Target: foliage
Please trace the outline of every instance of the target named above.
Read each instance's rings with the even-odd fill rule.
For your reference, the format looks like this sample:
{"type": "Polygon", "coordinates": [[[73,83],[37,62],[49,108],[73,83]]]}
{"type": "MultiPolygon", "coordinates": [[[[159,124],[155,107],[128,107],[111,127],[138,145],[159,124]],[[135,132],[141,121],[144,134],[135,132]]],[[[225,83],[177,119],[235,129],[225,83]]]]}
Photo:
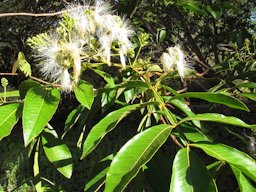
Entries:
{"type": "MultiPolygon", "coordinates": [[[[148,181],[157,180],[156,175],[161,177],[162,191],[217,191],[223,178],[218,176],[225,167],[234,175],[241,191],[255,191],[254,185],[256,181],[255,140],[256,125],[254,120],[248,121],[235,116],[236,112],[249,114],[251,107],[244,102],[244,98],[254,101],[256,84],[254,77],[255,53],[255,35],[251,32],[246,15],[237,20],[242,13],[247,13],[247,5],[252,5],[249,1],[232,3],[220,1],[179,1],[151,0],[149,4],[143,1],[116,1],[117,8],[127,7],[126,12],[131,19],[134,27],[124,17],[116,16],[106,2],[87,5],[73,5],[61,15],[59,22],[54,23],[55,29],[29,37],[26,42],[31,49],[37,71],[35,73],[23,53],[19,51],[18,58],[13,67],[13,74],[18,69],[27,79],[21,82],[17,89],[8,91],[8,79],[2,78],[3,93],[0,94],[0,139],[3,143],[15,126],[22,124],[24,145],[29,148],[28,156],[31,160],[34,177],[33,182],[37,191],[55,190],[63,190],[56,186],[54,181],[45,177],[41,162],[42,157],[47,158],[65,179],[72,179],[78,168],[73,165],[78,159],[77,155],[66,142],[65,138],[70,137],[72,147],[76,146],[81,154],[80,159],[86,162],[105,143],[106,139],[118,129],[125,133],[130,133],[132,127],[136,126],[136,132],[123,143],[115,150],[115,146],[109,149],[107,156],[101,157],[91,178],[84,182],[84,191],[97,191],[116,192],[125,190],[142,191],[148,188],[154,190],[158,184],[148,181]],[[64,128],[59,130],[53,121],[66,101],[67,94],[74,97],[76,105],[66,118],[64,128]],[[204,83],[209,87],[199,91],[191,87],[205,75],[204,83]],[[210,105],[206,112],[199,111],[194,108],[197,103],[210,105]],[[242,142],[243,147],[228,142],[233,138],[242,142]],[[239,5],[244,12],[236,14],[239,5]],[[44,80],[33,76],[41,74],[44,80]],[[134,118],[132,124],[126,119],[134,118]],[[162,175],[158,170],[165,170],[162,175]],[[246,24],[246,28],[239,28],[246,24]],[[191,64],[195,63],[194,69],[191,64]],[[247,150],[245,144],[249,145],[247,150]]],[[[115,145],[115,139],[109,143],[115,145]]]]}

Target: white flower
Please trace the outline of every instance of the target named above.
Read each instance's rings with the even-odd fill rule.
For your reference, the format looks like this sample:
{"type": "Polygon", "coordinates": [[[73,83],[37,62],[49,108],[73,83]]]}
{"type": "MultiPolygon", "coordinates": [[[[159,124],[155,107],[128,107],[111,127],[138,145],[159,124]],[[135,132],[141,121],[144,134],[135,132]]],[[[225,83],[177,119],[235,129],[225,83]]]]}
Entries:
{"type": "Polygon", "coordinates": [[[126,59],[124,55],[125,54],[126,54],[122,49],[122,47],[119,54],[120,54],[120,61],[124,69],[125,67],[126,69],[126,59]]]}
{"type": "Polygon", "coordinates": [[[133,33],[133,31],[130,26],[126,19],[112,14],[111,8],[110,4],[100,0],[97,0],[94,6],[84,6],[78,5],[77,8],[75,6],[71,6],[70,16],[75,23],[75,30],[74,34],[79,36],[81,45],[86,46],[92,51],[96,51],[99,56],[109,65],[111,64],[111,60],[112,48],[113,44],[118,46],[116,52],[118,52],[120,57],[120,61],[124,69],[126,66],[126,61],[125,57],[132,46],[132,44],[129,39],[133,33]],[[99,49],[97,52],[97,48],[99,49]]]}
{"type": "Polygon", "coordinates": [[[166,72],[171,72],[169,71],[173,70],[173,62],[171,57],[168,53],[164,52],[161,57],[160,60],[163,66],[163,70],[166,72]]]}
{"type": "Polygon", "coordinates": [[[94,7],[95,15],[103,15],[110,14],[112,12],[111,9],[111,5],[108,3],[101,0],[97,0],[95,4],[95,9],[94,7]]]}
{"type": "Polygon", "coordinates": [[[104,23],[101,24],[98,29],[97,34],[99,41],[101,45],[101,49],[103,54],[103,57],[105,57],[107,61],[110,61],[109,54],[107,58],[106,52],[107,54],[111,53],[111,47],[113,43],[117,43],[119,47],[119,54],[121,63],[124,69],[126,67],[125,56],[130,48],[132,47],[132,43],[130,42],[129,37],[131,37],[133,33],[133,30],[129,27],[128,23],[117,16],[108,14],[103,16],[104,23]]]}
{"type": "Polygon", "coordinates": [[[101,45],[100,51],[101,53],[101,57],[106,60],[107,64],[110,64],[111,56],[111,50],[112,42],[108,35],[106,34],[102,35],[99,38],[99,42],[101,45]]]}
{"type": "Polygon", "coordinates": [[[72,42],[73,43],[62,42],[57,35],[49,35],[49,38],[45,38],[45,42],[42,43],[40,48],[35,48],[36,52],[34,56],[39,60],[39,67],[42,74],[44,76],[51,81],[59,83],[63,91],[69,92],[72,90],[72,86],[78,83],[81,71],[81,59],[80,55],[82,54],[83,50],[76,41],[72,42]],[[73,67],[73,74],[70,74],[69,69],[73,67]]]}
{"type": "Polygon", "coordinates": [[[173,47],[170,47],[167,49],[168,53],[163,53],[162,57],[160,59],[163,66],[164,71],[168,72],[174,67],[176,68],[182,80],[184,79],[187,68],[191,68],[190,67],[187,61],[186,62],[186,57],[182,50],[181,49],[179,45],[177,45],[173,47]]]}
{"type": "Polygon", "coordinates": [[[59,78],[59,79],[61,86],[62,90],[66,92],[71,92],[72,90],[72,85],[70,75],[68,71],[68,69],[63,69],[61,72],[61,74],[59,78]]]}

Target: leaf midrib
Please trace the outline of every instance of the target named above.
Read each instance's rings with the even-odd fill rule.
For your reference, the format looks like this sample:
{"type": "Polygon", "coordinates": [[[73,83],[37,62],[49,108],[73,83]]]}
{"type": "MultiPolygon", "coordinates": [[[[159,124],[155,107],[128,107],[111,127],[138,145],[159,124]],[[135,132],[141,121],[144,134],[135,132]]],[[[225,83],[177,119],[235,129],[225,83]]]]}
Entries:
{"type": "Polygon", "coordinates": [[[13,114],[14,113],[18,110],[18,107],[12,111],[7,117],[8,118],[4,118],[6,119],[0,124],[0,128],[6,121],[7,123],[7,121],[13,114]]]}

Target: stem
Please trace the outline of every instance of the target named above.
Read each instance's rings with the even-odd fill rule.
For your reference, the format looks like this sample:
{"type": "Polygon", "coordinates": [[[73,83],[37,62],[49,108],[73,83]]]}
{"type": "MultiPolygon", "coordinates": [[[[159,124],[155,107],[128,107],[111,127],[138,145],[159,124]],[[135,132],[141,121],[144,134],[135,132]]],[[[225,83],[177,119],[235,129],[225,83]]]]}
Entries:
{"type": "Polygon", "coordinates": [[[20,74],[17,73],[0,73],[1,76],[16,76],[20,74]]]}
{"type": "Polygon", "coordinates": [[[140,46],[137,53],[132,65],[133,67],[136,62],[141,51],[142,47],[141,44],[140,46]]]}
{"type": "MultiPolygon", "coordinates": [[[[170,136],[172,140],[175,144],[181,148],[184,148],[182,144],[180,143],[179,142],[176,137],[176,136],[171,134],[170,136]]],[[[162,122],[165,124],[167,124],[167,123],[161,114],[161,118],[160,116],[162,122]]]]}
{"type": "Polygon", "coordinates": [[[4,104],[6,101],[6,86],[4,86],[4,104]]]}
{"type": "Polygon", "coordinates": [[[150,85],[150,89],[151,89],[157,102],[159,102],[159,108],[164,111],[167,117],[167,118],[171,125],[174,125],[176,128],[177,122],[176,124],[176,120],[173,114],[171,113],[170,112],[168,108],[166,106],[163,100],[157,92],[154,87],[150,85]]]}
{"type": "Polygon", "coordinates": [[[40,176],[39,173],[40,175],[39,166],[39,151],[40,143],[40,139],[39,137],[37,141],[36,148],[34,158],[34,163],[33,168],[34,176],[36,180],[36,187],[35,185],[37,192],[41,192],[42,190],[42,184],[40,180],[40,176]]]}
{"type": "Polygon", "coordinates": [[[52,13],[28,13],[24,12],[16,13],[2,13],[1,12],[0,17],[18,16],[25,16],[40,17],[46,17],[57,16],[62,14],[66,12],[72,11],[78,9],[82,8],[80,7],[89,8],[94,8],[91,6],[77,6],[77,7],[65,10],[52,13]]]}

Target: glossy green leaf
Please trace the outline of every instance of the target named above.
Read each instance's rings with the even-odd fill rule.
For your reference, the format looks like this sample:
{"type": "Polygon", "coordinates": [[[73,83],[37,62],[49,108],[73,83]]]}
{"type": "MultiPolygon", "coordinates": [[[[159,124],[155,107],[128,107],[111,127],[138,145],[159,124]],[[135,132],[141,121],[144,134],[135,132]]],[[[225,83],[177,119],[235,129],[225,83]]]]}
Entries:
{"type": "Polygon", "coordinates": [[[80,82],[80,83],[74,90],[75,95],[78,101],[84,106],[89,109],[90,109],[94,100],[94,97],[93,86],[87,82],[83,81],[80,82]]]}
{"type": "Polygon", "coordinates": [[[112,90],[112,91],[103,92],[102,95],[101,101],[102,111],[103,113],[107,111],[109,108],[109,107],[113,105],[117,98],[117,92],[116,90],[112,90]]]}
{"type": "Polygon", "coordinates": [[[119,122],[125,117],[129,114],[134,111],[145,107],[148,105],[155,104],[154,102],[149,102],[151,103],[138,104],[130,105],[117,110],[110,113],[105,117],[91,129],[83,145],[83,152],[81,158],[81,159],[88,155],[89,154],[95,149],[102,139],[108,132],[112,131],[119,122]]]}
{"type": "Polygon", "coordinates": [[[130,89],[126,91],[125,90],[124,95],[126,103],[128,103],[136,97],[134,96],[137,96],[136,92],[135,94],[135,89],[130,89]]]}
{"type": "Polygon", "coordinates": [[[99,75],[110,85],[114,85],[115,83],[113,77],[107,73],[101,70],[96,69],[92,69],[93,71],[99,75]]]}
{"type": "Polygon", "coordinates": [[[256,93],[242,93],[238,95],[245,97],[254,101],[256,101],[256,93]]]}
{"type": "Polygon", "coordinates": [[[249,83],[242,83],[236,86],[237,87],[239,88],[240,87],[252,88],[256,88],[256,83],[252,82],[247,82],[249,83]]]}
{"type": "Polygon", "coordinates": [[[79,106],[72,110],[68,116],[65,122],[64,128],[64,132],[62,136],[62,139],[66,134],[74,125],[78,120],[82,113],[84,109],[84,107],[80,105],[79,106]]]}
{"type": "Polygon", "coordinates": [[[110,164],[113,159],[113,155],[109,155],[109,156],[105,158],[98,164],[97,164],[96,168],[93,172],[92,174],[92,178],[86,183],[84,190],[86,192],[95,192],[99,191],[105,182],[105,180],[107,173],[109,169],[110,164]]]}
{"type": "MultiPolygon", "coordinates": [[[[182,111],[188,116],[193,116],[195,115],[191,110],[187,104],[183,101],[178,99],[173,99],[175,100],[170,100],[170,103],[178,108],[182,111]]],[[[200,128],[201,126],[200,121],[196,120],[191,121],[195,124],[194,125],[200,128]]]]}
{"type": "Polygon", "coordinates": [[[57,109],[60,98],[60,94],[58,90],[57,89],[47,90],[42,87],[36,86],[29,90],[25,98],[24,105],[22,120],[23,126],[23,133],[25,146],[26,146],[30,143],[32,139],[38,136],[42,131],[46,125],[50,120],[57,109]]]}
{"type": "Polygon", "coordinates": [[[19,96],[19,91],[17,90],[13,90],[15,91],[8,91],[5,93],[1,92],[3,93],[0,93],[0,97],[2,97],[6,96],[7,98],[10,97],[19,97],[20,95],[19,96]]]}
{"type": "Polygon", "coordinates": [[[8,104],[0,106],[0,140],[5,137],[9,135],[14,126],[18,121],[18,120],[21,116],[21,112],[22,106],[20,103],[11,103],[9,104],[8,104]]]}
{"type": "Polygon", "coordinates": [[[210,156],[222,161],[225,161],[231,165],[235,166],[237,168],[245,174],[245,175],[249,177],[254,181],[256,181],[256,161],[248,155],[232,147],[222,144],[218,144],[207,142],[200,142],[192,144],[189,146],[200,148],[206,153],[210,156]]]}
{"type": "Polygon", "coordinates": [[[246,123],[240,119],[232,116],[226,116],[221,114],[213,113],[205,113],[203,114],[197,114],[193,116],[189,117],[187,117],[183,119],[179,122],[179,124],[184,122],[192,120],[209,121],[221,123],[237,126],[244,127],[244,128],[248,128],[256,130],[256,125],[250,125],[246,123]]]}
{"type": "MultiPolygon", "coordinates": [[[[180,130],[185,136],[188,140],[193,142],[206,141],[210,141],[210,139],[204,134],[199,130],[198,131],[195,127],[191,127],[185,126],[187,127],[179,127],[180,130]]],[[[177,129],[173,129],[172,134],[173,134],[178,137],[180,137],[179,132],[178,134],[177,129]]]]}
{"type": "Polygon", "coordinates": [[[119,192],[123,190],[128,184],[137,174],[142,166],[147,163],[164,143],[167,139],[169,135],[172,128],[171,126],[162,124],[163,125],[158,125],[150,128],[146,130],[135,136],[126,143],[120,150],[114,158],[110,166],[110,168],[107,174],[106,183],[104,192],[119,192]]]}
{"type": "Polygon", "coordinates": [[[170,192],[178,192],[176,191],[183,192],[213,192],[218,191],[215,183],[204,164],[196,154],[188,148],[184,148],[179,150],[175,157],[173,164],[171,183],[170,188],[170,192]]]}
{"type": "Polygon", "coordinates": [[[207,166],[208,171],[211,173],[212,177],[216,177],[216,176],[221,168],[227,163],[224,161],[217,161],[207,166]]]}
{"type": "Polygon", "coordinates": [[[189,93],[184,93],[174,97],[171,99],[182,98],[195,98],[202,99],[207,101],[216,103],[225,105],[232,108],[237,109],[243,110],[245,111],[249,111],[249,110],[246,105],[234,97],[224,94],[219,93],[201,92],[187,92],[189,93]]]}
{"type": "Polygon", "coordinates": [[[250,182],[243,174],[241,171],[234,166],[231,166],[233,172],[235,176],[239,186],[240,192],[256,192],[256,189],[250,182]]]}
{"type": "Polygon", "coordinates": [[[169,189],[170,181],[171,177],[172,165],[170,162],[171,162],[173,158],[173,154],[171,153],[162,152],[160,149],[154,156],[146,165],[147,167],[144,171],[144,176],[146,180],[150,187],[151,189],[152,187],[153,191],[158,192],[156,191],[167,192],[169,189]]]}
{"type": "Polygon", "coordinates": [[[41,85],[36,82],[32,80],[26,80],[24,81],[19,85],[19,90],[20,96],[23,100],[24,99],[28,91],[32,88],[38,86],[39,86],[41,85]]]}
{"type": "Polygon", "coordinates": [[[44,188],[42,187],[42,183],[40,179],[40,174],[39,159],[39,152],[40,142],[40,138],[38,139],[37,140],[35,144],[36,145],[33,161],[33,172],[35,180],[35,185],[36,191],[40,192],[44,192],[44,188]]]}
{"type": "Polygon", "coordinates": [[[46,155],[49,160],[57,169],[61,174],[68,178],[70,178],[72,174],[72,157],[70,152],[68,148],[60,139],[56,137],[57,133],[52,128],[51,130],[45,129],[45,130],[42,137],[42,142],[44,151],[46,155]]]}

